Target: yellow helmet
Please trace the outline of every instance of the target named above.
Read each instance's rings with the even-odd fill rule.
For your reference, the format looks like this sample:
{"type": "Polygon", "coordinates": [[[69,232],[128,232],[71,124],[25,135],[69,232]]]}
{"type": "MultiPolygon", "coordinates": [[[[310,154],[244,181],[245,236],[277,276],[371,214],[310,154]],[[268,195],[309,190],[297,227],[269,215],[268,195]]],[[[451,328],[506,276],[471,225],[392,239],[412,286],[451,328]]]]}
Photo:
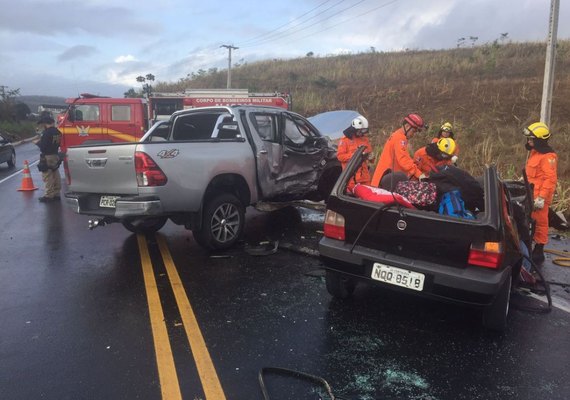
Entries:
{"type": "Polygon", "coordinates": [[[451,123],[450,122],[446,122],[440,127],[440,131],[451,132],[453,131],[453,127],[451,123]]]}
{"type": "Polygon", "coordinates": [[[550,133],[549,129],[547,125],[541,122],[537,122],[530,125],[526,128],[523,130],[523,134],[528,137],[534,137],[540,139],[547,139],[550,137],[550,133]]]}
{"type": "Polygon", "coordinates": [[[442,138],[438,140],[437,145],[438,149],[442,152],[450,156],[454,154],[456,148],[456,144],[454,140],[451,138],[442,138]]]}

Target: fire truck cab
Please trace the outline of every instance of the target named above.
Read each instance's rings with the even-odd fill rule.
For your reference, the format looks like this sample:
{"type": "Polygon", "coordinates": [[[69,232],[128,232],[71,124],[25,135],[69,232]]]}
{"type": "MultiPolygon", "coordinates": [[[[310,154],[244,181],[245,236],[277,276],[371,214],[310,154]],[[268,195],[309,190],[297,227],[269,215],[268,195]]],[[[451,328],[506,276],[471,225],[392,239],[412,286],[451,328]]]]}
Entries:
{"type": "Polygon", "coordinates": [[[148,128],[148,109],[146,99],[138,98],[115,98],[103,97],[82,93],[80,97],[66,100],[69,106],[65,113],[58,120],[58,126],[63,135],[61,145],[63,152],[70,146],[85,144],[120,142],[131,142],[138,141],[144,134],[148,128]]]}

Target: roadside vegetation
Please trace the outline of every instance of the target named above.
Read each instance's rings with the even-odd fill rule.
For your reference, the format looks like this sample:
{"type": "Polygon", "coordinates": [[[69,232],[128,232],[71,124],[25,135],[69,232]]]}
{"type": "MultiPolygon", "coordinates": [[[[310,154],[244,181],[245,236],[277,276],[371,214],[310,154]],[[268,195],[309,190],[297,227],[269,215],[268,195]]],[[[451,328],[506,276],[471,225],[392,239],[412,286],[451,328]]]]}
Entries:
{"type": "MultiPolygon", "coordinates": [[[[258,92],[280,91],[292,93],[294,111],[308,116],[331,110],[346,109],[357,110],[369,119],[371,128],[371,140],[378,153],[389,135],[400,123],[404,114],[417,111],[431,124],[428,135],[413,138],[412,147],[416,149],[428,143],[443,122],[451,121],[460,149],[459,166],[478,176],[486,164],[496,164],[504,179],[519,179],[526,159],[525,140],[521,133],[524,126],[539,120],[546,48],[545,43],[500,43],[496,41],[482,46],[434,51],[409,51],[393,53],[378,52],[373,49],[366,53],[320,57],[309,54],[302,58],[283,60],[277,59],[258,62],[237,64],[232,69],[232,86],[258,92]]],[[[570,203],[570,40],[558,42],[550,128],[553,132],[551,144],[559,156],[559,185],[554,206],[568,215],[570,203]]],[[[226,86],[226,70],[212,69],[208,71],[201,70],[173,83],[158,82],[153,90],[166,92],[181,91],[187,88],[222,88],[226,86]]]]}
{"type": "Polygon", "coordinates": [[[17,96],[19,96],[19,89],[9,89],[8,87],[0,85],[0,131],[6,135],[11,141],[15,141],[27,137],[35,136],[35,122],[27,120],[31,112],[30,108],[25,104],[17,100],[17,96]]]}

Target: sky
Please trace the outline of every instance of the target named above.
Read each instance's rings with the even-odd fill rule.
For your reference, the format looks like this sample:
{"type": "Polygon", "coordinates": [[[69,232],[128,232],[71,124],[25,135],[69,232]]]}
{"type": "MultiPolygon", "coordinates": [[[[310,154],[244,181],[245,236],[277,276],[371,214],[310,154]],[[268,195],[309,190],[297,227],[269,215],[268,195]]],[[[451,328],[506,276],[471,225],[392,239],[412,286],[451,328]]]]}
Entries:
{"type": "MultiPolygon", "coordinates": [[[[231,0],[139,0],[135,1],[111,0],[0,0],[0,85],[19,90],[21,95],[42,95],[72,97],[85,93],[121,97],[128,88],[141,89],[137,76],[153,74],[157,82],[174,82],[200,70],[227,69],[229,50],[224,45],[238,47],[232,51],[232,65],[271,59],[286,59],[302,57],[311,52],[317,57],[374,50],[387,52],[405,50],[442,49],[485,44],[498,39],[503,42],[547,41],[551,0],[285,0],[279,1],[231,0]]],[[[570,9],[569,1],[561,0],[557,39],[570,39],[570,9]]]]}

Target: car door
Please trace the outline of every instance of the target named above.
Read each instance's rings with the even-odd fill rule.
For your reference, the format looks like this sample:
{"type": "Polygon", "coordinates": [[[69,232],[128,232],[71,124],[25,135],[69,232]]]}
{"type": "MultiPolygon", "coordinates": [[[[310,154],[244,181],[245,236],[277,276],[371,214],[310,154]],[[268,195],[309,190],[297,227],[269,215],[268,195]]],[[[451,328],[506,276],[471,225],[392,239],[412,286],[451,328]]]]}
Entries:
{"type": "Polygon", "coordinates": [[[248,122],[255,132],[253,139],[255,147],[258,183],[264,199],[281,198],[301,198],[311,190],[315,190],[322,168],[321,164],[326,147],[316,145],[321,137],[314,127],[305,119],[297,114],[267,109],[251,111],[247,114],[248,122]]]}

